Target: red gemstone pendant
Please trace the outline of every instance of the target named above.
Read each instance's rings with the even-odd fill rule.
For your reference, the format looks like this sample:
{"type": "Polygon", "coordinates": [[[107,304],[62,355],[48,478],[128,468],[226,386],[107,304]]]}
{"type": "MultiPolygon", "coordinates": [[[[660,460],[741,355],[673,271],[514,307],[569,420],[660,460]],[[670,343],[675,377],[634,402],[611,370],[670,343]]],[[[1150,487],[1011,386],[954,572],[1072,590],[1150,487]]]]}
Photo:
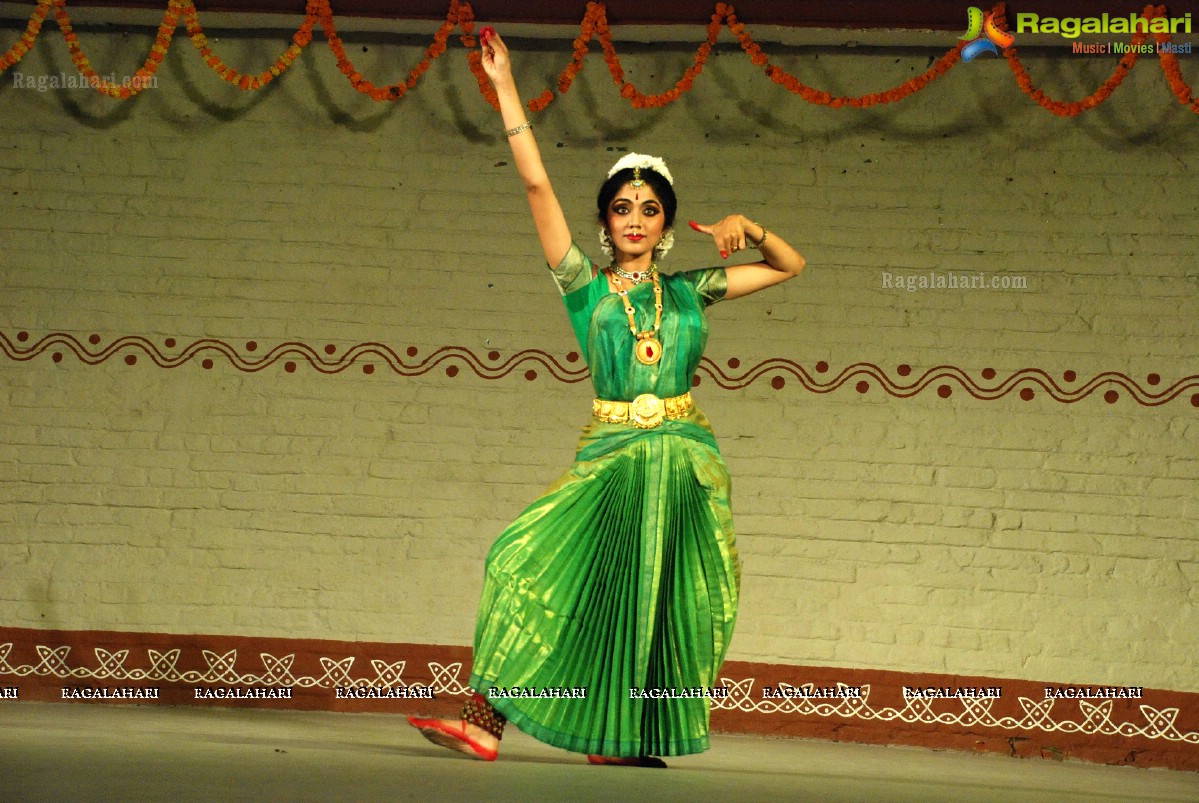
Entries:
{"type": "Polygon", "coordinates": [[[651,337],[647,337],[638,340],[635,350],[635,354],[640,363],[647,365],[654,365],[661,359],[662,353],[661,343],[655,338],[651,337]]]}

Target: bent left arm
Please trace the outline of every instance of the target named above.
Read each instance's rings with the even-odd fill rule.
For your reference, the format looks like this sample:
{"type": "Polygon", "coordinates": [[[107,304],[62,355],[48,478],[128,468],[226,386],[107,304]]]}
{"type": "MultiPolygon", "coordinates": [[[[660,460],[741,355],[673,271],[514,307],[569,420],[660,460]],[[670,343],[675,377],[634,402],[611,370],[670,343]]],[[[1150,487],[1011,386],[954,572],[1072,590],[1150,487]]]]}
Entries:
{"type": "Polygon", "coordinates": [[[806,264],[804,258],[775,232],[769,231],[740,214],[733,214],[710,226],[701,225],[691,220],[690,225],[695,231],[712,236],[722,258],[727,258],[729,254],[744,250],[747,246],[759,244],[762,261],[726,267],[727,285],[726,300],[741,297],[780,283],[799,274],[806,264]]]}

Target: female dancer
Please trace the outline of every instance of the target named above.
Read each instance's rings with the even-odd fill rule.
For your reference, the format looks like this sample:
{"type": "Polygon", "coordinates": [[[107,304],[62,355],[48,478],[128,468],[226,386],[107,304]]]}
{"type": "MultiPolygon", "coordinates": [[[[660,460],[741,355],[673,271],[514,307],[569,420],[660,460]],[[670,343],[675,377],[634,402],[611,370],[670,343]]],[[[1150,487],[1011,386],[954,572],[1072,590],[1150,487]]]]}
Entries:
{"type": "Polygon", "coordinates": [[[660,159],[630,153],[613,167],[597,198],[602,243],[612,263],[600,271],[575,244],[545,169],[512,76],[508,50],[499,36],[487,27],[481,33],[484,68],[499,97],[503,121],[546,259],[552,269],[588,364],[597,399],[569,471],[507,528],[489,552],[475,636],[471,685],[475,692],[458,720],[408,718],[429,740],[486,760],[495,760],[506,720],[543,742],[588,755],[591,763],[665,767],[656,756],[695,753],[708,748],[709,699],[732,634],[738,599],[739,567],[732,527],[728,476],[709,424],[688,393],[708,334],[703,309],[716,301],[743,296],[796,276],[805,260],[776,234],[738,214],[693,229],[712,238],[723,259],[751,244],[762,255],[759,262],[660,275],[655,262],[672,244],[676,201],[670,172],[660,159]]]}

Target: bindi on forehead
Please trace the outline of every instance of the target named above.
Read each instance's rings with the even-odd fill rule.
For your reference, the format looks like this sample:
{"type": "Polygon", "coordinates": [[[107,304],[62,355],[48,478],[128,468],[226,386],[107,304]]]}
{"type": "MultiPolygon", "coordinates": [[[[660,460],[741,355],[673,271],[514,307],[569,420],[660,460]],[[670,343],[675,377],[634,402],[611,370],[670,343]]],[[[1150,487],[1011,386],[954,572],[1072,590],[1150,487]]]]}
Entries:
{"type": "Polygon", "coordinates": [[[617,193],[617,199],[623,198],[641,201],[641,195],[644,193],[646,201],[660,201],[652,186],[643,181],[639,186],[633,182],[629,182],[619,189],[617,193]]]}

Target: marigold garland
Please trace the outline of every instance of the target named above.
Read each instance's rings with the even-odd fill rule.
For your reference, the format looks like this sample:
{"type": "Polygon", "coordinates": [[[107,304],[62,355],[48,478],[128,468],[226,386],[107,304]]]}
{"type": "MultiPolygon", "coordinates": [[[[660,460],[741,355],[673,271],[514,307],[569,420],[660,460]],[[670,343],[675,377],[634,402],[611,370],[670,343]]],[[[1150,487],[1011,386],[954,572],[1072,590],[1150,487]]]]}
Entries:
{"type": "Polygon", "coordinates": [[[24,33],[16,43],[0,57],[0,72],[4,71],[18,62],[27,54],[32,47],[39,33],[49,10],[50,4],[46,2],[39,2],[34,11],[27,25],[24,33]]]}
{"type": "MultiPolygon", "coordinates": [[[[434,61],[446,52],[448,40],[456,28],[461,30],[460,42],[468,50],[467,63],[478,81],[480,93],[496,109],[499,101],[484,72],[474,33],[474,10],[466,0],[451,0],[446,16],[420,61],[403,81],[379,87],[361,74],[353,64],[337,31],[330,0],[308,0],[303,22],[292,37],[292,42],[271,67],[256,75],[243,73],[226,64],[210,47],[193,0],[169,0],[153,46],[133,79],[118,84],[104,80],[92,67],[75,34],[65,0],[39,0],[21,38],[0,57],[0,73],[13,66],[31,50],[51,7],[77,70],[102,94],[126,100],[149,86],[171,45],[180,20],[201,57],[222,79],[244,90],[259,90],[287,70],[311,42],[314,28],[319,24],[340,70],[356,90],[378,101],[396,101],[415,87],[434,61]]],[[[866,108],[877,104],[897,102],[923,89],[961,61],[961,41],[922,74],[888,90],[856,96],[835,96],[807,85],[771,61],[727,3],[717,2],[706,31],[706,39],[697,48],[692,62],[672,88],[657,94],[646,94],[627,81],[609,29],[605,5],[594,1],[587,5],[579,36],[574,39],[571,59],[556,82],[559,95],[568,93],[581,70],[591,41],[598,38],[607,68],[620,94],[635,108],[659,108],[674,102],[691,88],[712,54],[722,27],[727,26],[748,58],[774,82],[808,102],[835,108],[866,108]]],[[[1074,116],[1104,103],[1121,84],[1139,59],[1136,47],[1147,41],[1148,33],[1138,32],[1132,38],[1133,49],[1122,57],[1111,76],[1095,91],[1079,102],[1058,101],[1035,87],[1014,46],[1002,51],[1019,87],[1037,104],[1058,116],[1074,116]]],[[[1193,113],[1199,113],[1199,100],[1183,77],[1177,56],[1160,46],[1173,40],[1168,33],[1154,33],[1160,64],[1172,94],[1193,113]]],[[[546,89],[526,104],[532,112],[544,110],[556,97],[552,89],[546,89]]],[[[1141,15],[1149,20],[1166,15],[1166,7],[1146,6],[1141,15]]],[[[1004,3],[1000,2],[991,11],[1000,28],[1006,30],[1004,3]]]]}
{"type": "Polygon", "coordinates": [[[348,57],[341,39],[337,34],[332,10],[327,0],[308,0],[306,22],[312,18],[318,19],[329,45],[335,56],[339,68],[355,89],[377,101],[396,100],[404,96],[409,89],[413,89],[434,61],[445,52],[448,39],[455,27],[461,27],[463,45],[472,50],[475,45],[473,34],[474,25],[473,10],[467,2],[452,0],[447,17],[434,36],[434,41],[426,50],[423,59],[411,70],[407,79],[403,82],[380,87],[375,85],[358,72],[348,57]]]}
{"type": "Polygon", "coordinates": [[[153,85],[152,79],[168,50],[178,24],[179,3],[175,0],[170,0],[160,23],[156,40],[142,66],[135,71],[135,77],[131,82],[119,84],[103,79],[93,68],[79,44],[78,36],[74,33],[71,21],[66,9],[66,0],[53,0],[56,20],[67,44],[72,60],[80,74],[87,78],[90,85],[110,97],[126,99],[138,94],[147,87],[153,85]]]}
{"type": "Polygon", "coordinates": [[[316,19],[308,16],[294,35],[292,43],[271,67],[255,76],[242,73],[224,63],[211,49],[194,4],[188,0],[170,0],[172,5],[178,4],[186,29],[193,44],[210,68],[226,81],[245,90],[258,90],[286,71],[299,56],[304,48],[311,40],[311,32],[316,19]]]}
{"type": "MultiPolygon", "coordinates": [[[[1008,47],[1003,51],[1021,89],[1042,107],[1059,116],[1067,117],[1075,116],[1104,102],[1123,81],[1139,59],[1139,47],[1143,45],[1149,35],[1144,32],[1136,32],[1131,40],[1132,48],[1120,60],[1112,75],[1090,95],[1080,101],[1074,102],[1057,101],[1050,98],[1041,90],[1033,87],[1031,79],[1020,61],[1015,47],[1008,47]]],[[[1162,53],[1160,58],[1163,69],[1174,93],[1184,104],[1188,103],[1175,87],[1165,56],[1171,56],[1177,67],[1177,59],[1170,54],[1162,53]]],[[[1166,6],[1146,6],[1141,16],[1149,20],[1166,15],[1166,6]]],[[[1002,13],[1004,4],[998,4],[995,19],[1002,30],[1006,30],[1006,23],[1002,13]]],[[[1170,41],[1170,35],[1156,33],[1157,41],[1170,41]]],[[[1181,79],[1181,73],[1177,72],[1177,78],[1189,96],[1189,89],[1181,79]]],[[[1191,111],[1199,111],[1193,107],[1191,111]]]]}

